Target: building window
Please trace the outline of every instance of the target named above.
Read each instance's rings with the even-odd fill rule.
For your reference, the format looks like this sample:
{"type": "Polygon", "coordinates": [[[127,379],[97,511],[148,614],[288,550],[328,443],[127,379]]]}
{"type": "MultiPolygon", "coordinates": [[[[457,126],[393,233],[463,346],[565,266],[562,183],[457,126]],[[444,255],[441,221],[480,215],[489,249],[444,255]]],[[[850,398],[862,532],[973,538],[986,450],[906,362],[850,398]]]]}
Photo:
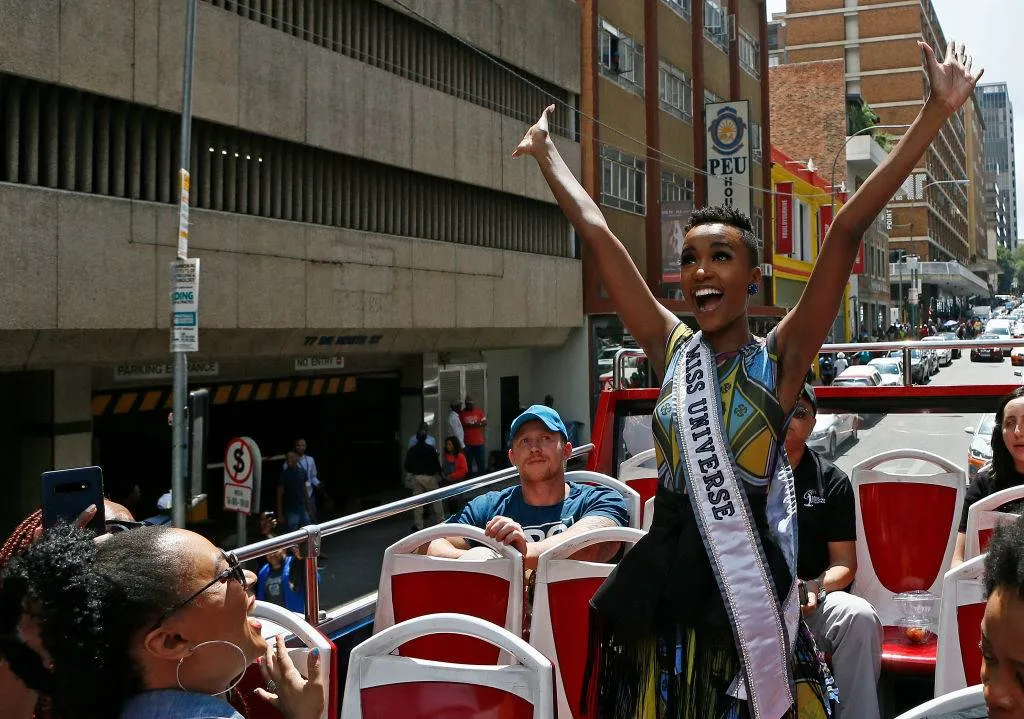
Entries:
{"type": "Polygon", "coordinates": [[[753,162],[760,164],[762,161],[762,148],[761,125],[755,122],[751,122],[750,133],[751,155],[753,162]]]}
{"type": "Polygon", "coordinates": [[[639,95],[643,95],[643,49],[634,39],[616,29],[602,19],[598,32],[599,63],[601,74],[626,89],[639,95]]]}
{"type": "Polygon", "coordinates": [[[691,178],[664,171],[661,174],[661,187],[660,198],[661,202],[673,202],[692,201],[694,197],[694,184],[691,178]]]}
{"type": "Polygon", "coordinates": [[[690,0],[662,0],[662,2],[672,9],[683,18],[689,20],[691,15],[690,0]]]}
{"type": "Polygon", "coordinates": [[[769,56],[768,63],[768,67],[777,67],[782,64],[780,55],[774,54],[769,56]]]}
{"type": "Polygon", "coordinates": [[[704,94],[704,104],[707,105],[708,104],[719,103],[723,101],[723,98],[717,95],[713,92],[709,90],[705,89],[704,94]]]}
{"type": "Polygon", "coordinates": [[[760,68],[760,50],[759,43],[745,31],[741,29],[739,32],[739,45],[738,50],[740,67],[755,78],[759,78],[760,68]]]}
{"type": "Polygon", "coordinates": [[[603,145],[601,149],[602,173],[602,183],[601,202],[606,206],[639,214],[645,214],[645,164],[643,160],[621,151],[611,146],[603,145]]]}
{"type": "Polygon", "coordinates": [[[763,247],[764,239],[764,215],[763,208],[759,206],[752,206],[751,211],[752,215],[750,219],[753,227],[753,232],[758,241],[763,247]]]}
{"type": "Polygon", "coordinates": [[[661,109],[687,122],[692,122],[692,83],[683,71],[662,60],[659,64],[659,102],[661,109]]]}
{"type": "Polygon", "coordinates": [[[719,5],[716,0],[704,0],[704,36],[723,51],[728,51],[729,35],[727,25],[727,14],[725,9],[719,5]]]}

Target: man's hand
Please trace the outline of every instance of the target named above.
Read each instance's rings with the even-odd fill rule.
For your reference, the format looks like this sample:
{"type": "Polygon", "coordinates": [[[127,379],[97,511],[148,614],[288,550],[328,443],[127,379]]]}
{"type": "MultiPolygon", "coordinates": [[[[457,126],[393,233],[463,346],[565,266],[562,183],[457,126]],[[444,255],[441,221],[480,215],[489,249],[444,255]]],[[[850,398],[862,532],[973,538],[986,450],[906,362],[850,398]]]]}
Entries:
{"type": "Polygon", "coordinates": [[[820,588],[816,580],[812,580],[805,583],[807,599],[807,603],[801,606],[801,612],[804,617],[814,614],[817,610],[818,600],[818,595],[820,588]]]}
{"type": "Polygon", "coordinates": [[[525,556],[527,552],[527,538],[520,524],[508,518],[499,515],[491,519],[487,524],[485,530],[487,535],[504,544],[513,547],[525,556]]]}

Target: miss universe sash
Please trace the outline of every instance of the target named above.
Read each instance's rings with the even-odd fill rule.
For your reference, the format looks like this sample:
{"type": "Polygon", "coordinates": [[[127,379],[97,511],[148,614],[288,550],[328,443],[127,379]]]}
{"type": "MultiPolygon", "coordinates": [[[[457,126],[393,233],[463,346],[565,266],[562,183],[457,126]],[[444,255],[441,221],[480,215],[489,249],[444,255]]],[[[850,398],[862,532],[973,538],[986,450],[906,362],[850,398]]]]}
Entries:
{"type": "Polygon", "coordinates": [[[795,703],[790,644],[795,641],[799,610],[796,576],[796,503],[792,471],[781,450],[767,500],[769,529],[782,548],[793,579],[783,606],[776,599],[774,585],[741,480],[737,477],[733,454],[723,424],[721,396],[714,357],[698,331],[685,345],[676,366],[672,389],[680,451],[686,468],[687,489],[696,521],[728,614],[742,668],[728,693],[747,700],[753,719],[780,719],[795,703]]]}

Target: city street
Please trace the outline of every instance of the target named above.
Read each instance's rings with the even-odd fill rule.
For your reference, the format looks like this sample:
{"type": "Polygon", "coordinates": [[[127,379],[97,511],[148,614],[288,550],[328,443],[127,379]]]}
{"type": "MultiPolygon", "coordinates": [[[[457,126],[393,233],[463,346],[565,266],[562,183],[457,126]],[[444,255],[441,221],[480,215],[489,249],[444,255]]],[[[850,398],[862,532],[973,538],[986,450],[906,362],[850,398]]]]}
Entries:
{"type": "MultiPolygon", "coordinates": [[[[881,452],[895,449],[914,448],[934,453],[966,469],[967,451],[973,437],[964,431],[964,427],[976,428],[981,413],[958,414],[888,414],[875,423],[870,417],[859,433],[859,438],[840,447],[837,465],[848,473],[858,463],[881,452]]],[[[996,384],[1015,384],[1022,380],[1013,374],[1013,369],[1008,359],[1000,363],[971,362],[966,352],[961,357],[932,377],[930,385],[996,384]]],[[[886,470],[915,474],[930,473],[935,470],[922,461],[896,463],[886,466],[886,470]]]]}

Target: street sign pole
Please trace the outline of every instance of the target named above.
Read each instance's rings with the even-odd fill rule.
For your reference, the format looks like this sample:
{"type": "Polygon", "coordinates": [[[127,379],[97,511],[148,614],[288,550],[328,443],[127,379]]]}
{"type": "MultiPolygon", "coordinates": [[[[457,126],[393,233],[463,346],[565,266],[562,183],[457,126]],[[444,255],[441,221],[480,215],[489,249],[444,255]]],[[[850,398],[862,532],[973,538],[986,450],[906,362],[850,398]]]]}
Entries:
{"type": "MultiPolygon", "coordinates": [[[[186,480],[187,372],[187,350],[178,345],[178,329],[176,325],[175,299],[176,289],[172,284],[171,291],[171,340],[174,357],[172,459],[172,519],[175,527],[184,527],[191,498],[186,480]]],[[[180,176],[179,227],[177,247],[178,263],[188,260],[189,167],[190,163],[192,110],[192,82],[194,66],[197,0],[186,0],[186,27],[183,65],[180,158],[181,165],[180,176]]],[[[199,325],[197,319],[192,331],[197,334],[199,325]]],[[[198,271],[195,282],[198,287],[198,271]]],[[[176,276],[176,272],[172,269],[172,276],[176,276]]]]}

